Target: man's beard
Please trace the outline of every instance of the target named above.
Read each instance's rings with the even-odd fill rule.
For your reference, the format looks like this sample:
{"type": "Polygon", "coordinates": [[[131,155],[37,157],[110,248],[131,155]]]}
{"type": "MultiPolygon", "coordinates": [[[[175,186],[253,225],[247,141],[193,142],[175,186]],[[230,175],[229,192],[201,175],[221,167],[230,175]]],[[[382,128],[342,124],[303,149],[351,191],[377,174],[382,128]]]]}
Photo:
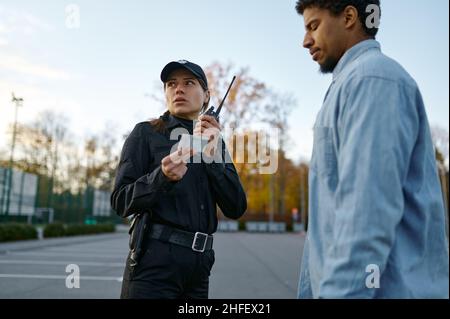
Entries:
{"type": "Polygon", "coordinates": [[[323,64],[320,64],[320,72],[324,74],[331,73],[333,72],[339,61],[339,60],[338,60],[331,57],[327,58],[323,64]]]}

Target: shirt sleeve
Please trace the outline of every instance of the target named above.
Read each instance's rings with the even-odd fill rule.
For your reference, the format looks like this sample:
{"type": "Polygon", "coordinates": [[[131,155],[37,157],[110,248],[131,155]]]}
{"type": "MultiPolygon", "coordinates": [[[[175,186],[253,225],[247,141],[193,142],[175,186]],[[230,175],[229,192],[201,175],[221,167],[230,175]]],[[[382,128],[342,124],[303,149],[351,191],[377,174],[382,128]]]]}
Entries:
{"type": "Polygon", "coordinates": [[[149,173],[149,169],[152,157],[148,140],[148,136],[143,129],[143,125],[148,125],[147,123],[143,123],[137,125],[126,140],[122,150],[119,164],[117,170],[114,189],[111,195],[111,205],[114,211],[121,217],[126,217],[136,213],[150,212],[152,206],[157,198],[159,192],[167,192],[173,187],[173,183],[168,180],[163,173],[160,166],[149,173]]]}
{"type": "Polygon", "coordinates": [[[301,261],[300,276],[299,275],[298,292],[297,290],[298,299],[313,299],[313,294],[311,284],[309,264],[309,241],[308,236],[305,239],[301,261]]]}
{"type": "Polygon", "coordinates": [[[333,240],[326,254],[323,277],[320,283],[319,298],[373,298],[377,290],[372,286],[366,284],[370,275],[381,277],[385,268],[395,240],[396,228],[403,216],[404,204],[403,184],[406,177],[410,159],[419,132],[419,116],[416,106],[415,99],[421,98],[417,89],[390,80],[373,77],[351,79],[345,104],[338,117],[337,132],[338,140],[338,182],[335,194],[333,240]]]}
{"type": "Polygon", "coordinates": [[[232,219],[238,219],[244,214],[247,208],[247,201],[246,196],[237,172],[225,145],[223,139],[221,139],[222,144],[222,149],[217,151],[215,158],[206,158],[206,169],[212,190],[213,196],[215,200],[225,216],[232,219]]]}

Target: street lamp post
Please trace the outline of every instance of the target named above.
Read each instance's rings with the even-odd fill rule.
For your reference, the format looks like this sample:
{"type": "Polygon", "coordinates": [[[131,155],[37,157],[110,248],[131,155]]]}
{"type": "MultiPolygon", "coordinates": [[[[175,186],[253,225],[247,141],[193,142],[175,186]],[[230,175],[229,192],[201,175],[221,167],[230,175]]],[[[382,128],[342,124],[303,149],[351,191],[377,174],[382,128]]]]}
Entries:
{"type": "Polygon", "coordinates": [[[12,171],[14,156],[14,152],[16,139],[17,129],[17,124],[18,108],[22,106],[23,106],[23,98],[17,98],[12,92],[12,101],[15,105],[15,114],[13,130],[12,142],[10,158],[9,162],[8,175],[8,184],[6,200],[6,209],[5,213],[6,217],[9,213],[10,205],[10,200],[12,184],[12,171]]]}

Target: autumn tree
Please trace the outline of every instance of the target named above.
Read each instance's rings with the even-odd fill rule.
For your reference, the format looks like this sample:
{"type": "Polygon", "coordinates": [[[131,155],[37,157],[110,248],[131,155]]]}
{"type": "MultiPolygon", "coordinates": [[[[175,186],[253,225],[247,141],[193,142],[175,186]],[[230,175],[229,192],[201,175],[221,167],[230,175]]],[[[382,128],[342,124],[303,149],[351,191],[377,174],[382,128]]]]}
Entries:
{"type": "Polygon", "coordinates": [[[108,124],[103,131],[98,135],[93,135],[86,140],[84,151],[86,162],[86,175],[85,177],[86,185],[92,186],[98,189],[108,191],[112,189],[112,182],[114,178],[115,171],[119,156],[114,154],[114,149],[116,145],[116,136],[111,132],[115,132],[115,129],[108,124]]]}
{"type": "Polygon", "coordinates": [[[218,107],[228,88],[233,76],[237,77],[230,91],[227,99],[224,103],[223,109],[221,115],[221,124],[225,127],[230,127],[236,130],[240,130],[243,126],[247,127],[252,123],[257,122],[263,109],[263,101],[266,97],[267,93],[266,85],[262,82],[256,79],[250,75],[249,68],[237,68],[232,64],[222,64],[219,62],[214,62],[204,69],[207,76],[209,84],[209,88],[211,95],[210,105],[218,107]]]}

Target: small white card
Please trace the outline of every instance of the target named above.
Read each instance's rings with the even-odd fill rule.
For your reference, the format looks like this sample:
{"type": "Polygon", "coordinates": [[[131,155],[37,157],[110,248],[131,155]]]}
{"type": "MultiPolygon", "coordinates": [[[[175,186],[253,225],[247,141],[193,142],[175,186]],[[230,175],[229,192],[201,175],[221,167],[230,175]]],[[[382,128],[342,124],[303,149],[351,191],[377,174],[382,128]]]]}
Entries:
{"type": "Polygon", "coordinates": [[[178,147],[179,150],[189,149],[193,149],[195,153],[200,154],[201,154],[204,149],[208,143],[209,139],[205,136],[202,136],[186,134],[182,134],[178,147]]]}

